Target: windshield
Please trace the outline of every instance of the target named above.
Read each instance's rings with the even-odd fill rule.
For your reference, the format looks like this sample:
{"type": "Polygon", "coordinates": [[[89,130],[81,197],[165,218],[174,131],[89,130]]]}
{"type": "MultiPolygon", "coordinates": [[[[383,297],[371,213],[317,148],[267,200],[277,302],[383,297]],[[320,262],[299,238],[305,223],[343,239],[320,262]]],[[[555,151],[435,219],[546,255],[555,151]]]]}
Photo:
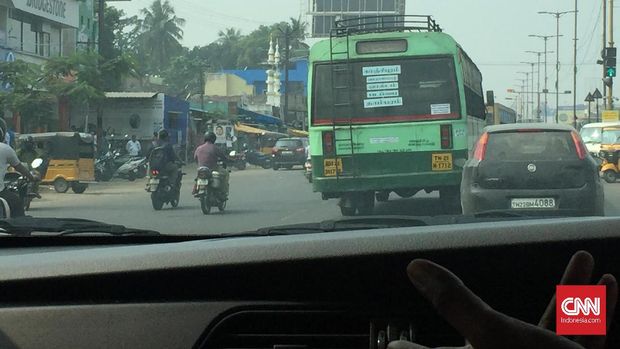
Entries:
{"type": "Polygon", "coordinates": [[[345,68],[340,64],[316,64],[314,78],[313,123],[318,124],[330,123],[333,117],[339,120],[353,119],[357,123],[379,122],[384,121],[391,122],[426,119],[454,119],[460,115],[454,64],[450,58],[421,58],[413,59],[358,61],[352,62],[345,68]],[[340,102],[339,98],[358,102],[344,108],[333,107],[340,102]],[[342,91],[334,92],[331,87],[335,85],[348,86],[342,91]]]}
{"type": "Polygon", "coordinates": [[[603,129],[602,135],[602,139],[601,143],[604,144],[620,144],[620,128],[616,129],[603,129]]]}
{"type": "Polygon", "coordinates": [[[601,143],[602,138],[601,137],[601,132],[602,128],[598,127],[591,127],[587,128],[585,127],[581,129],[580,134],[582,138],[585,143],[601,143]]]}
{"type": "MultiPolygon", "coordinates": [[[[601,1],[578,2],[579,25],[575,35],[571,12],[559,25],[537,12],[573,10],[560,0],[507,2],[490,1],[321,0],[103,1],[104,11],[98,12],[98,0],[66,0],[63,18],[17,1],[0,1],[0,114],[8,127],[0,134],[8,148],[0,148],[0,196],[20,197],[11,213],[35,217],[23,224],[35,224],[44,218],[93,220],[118,226],[173,235],[224,236],[278,226],[315,225],[303,231],[316,231],[326,221],[342,230],[392,226],[387,216],[399,216],[398,225],[419,225],[442,221],[465,226],[483,216],[488,220],[533,219],[539,217],[620,216],[620,172],[613,165],[616,154],[607,150],[604,160],[596,143],[617,144],[620,132],[613,122],[619,83],[603,89],[599,61],[602,48],[594,33],[601,33],[601,1]],[[333,222],[357,217],[374,219],[342,224],[333,222]],[[600,174],[599,165],[611,170],[600,174]],[[593,102],[583,102],[589,93],[593,102]]],[[[66,224],[49,224],[62,232],[66,224]]],[[[88,230],[85,222],[76,231],[88,230]]]]}

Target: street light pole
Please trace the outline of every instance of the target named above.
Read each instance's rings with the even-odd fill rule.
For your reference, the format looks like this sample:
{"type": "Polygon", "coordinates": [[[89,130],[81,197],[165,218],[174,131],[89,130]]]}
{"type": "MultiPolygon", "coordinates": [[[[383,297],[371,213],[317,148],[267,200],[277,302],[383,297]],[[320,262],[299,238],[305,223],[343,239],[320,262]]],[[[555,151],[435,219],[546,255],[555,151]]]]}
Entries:
{"type": "Polygon", "coordinates": [[[556,79],[555,86],[557,94],[556,95],[556,101],[555,122],[559,124],[559,72],[560,68],[559,53],[559,39],[560,35],[559,33],[560,29],[559,25],[561,16],[567,14],[575,12],[575,11],[551,12],[544,11],[540,11],[539,14],[549,14],[555,16],[556,20],[556,79]]]}
{"type": "Polygon", "coordinates": [[[549,38],[556,37],[558,35],[529,35],[529,37],[533,37],[540,38],[544,40],[544,91],[543,89],[544,97],[545,120],[545,122],[548,122],[548,83],[547,64],[548,66],[547,57],[547,53],[552,53],[555,51],[547,51],[547,42],[549,38]]]}
{"type": "Polygon", "coordinates": [[[522,93],[525,94],[525,105],[524,116],[527,121],[529,118],[529,100],[530,96],[527,92],[527,88],[529,87],[529,72],[517,72],[520,74],[524,74],[525,76],[525,80],[520,80],[524,82],[522,82],[522,93]]]}

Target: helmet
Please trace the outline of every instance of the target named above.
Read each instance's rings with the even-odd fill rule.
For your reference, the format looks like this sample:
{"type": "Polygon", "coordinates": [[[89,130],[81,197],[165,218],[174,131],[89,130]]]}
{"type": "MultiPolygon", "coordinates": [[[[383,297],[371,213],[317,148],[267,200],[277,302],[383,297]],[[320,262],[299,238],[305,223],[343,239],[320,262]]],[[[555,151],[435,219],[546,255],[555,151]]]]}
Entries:
{"type": "Polygon", "coordinates": [[[161,140],[167,140],[168,138],[168,133],[165,129],[161,129],[158,134],[158,138],[161,140]]]}
{"type": "Polygon", "coordinates": [[[34,143],[34,138],[32,136],[28,136],[25,141],[27,143],[34,143]]]}
{"type": "Polygon", "coordinates": [[[209,132],[205,133],[204,141],[206,142],[215,143],[215,142],[217,138],[214,132],[209,132]]]}

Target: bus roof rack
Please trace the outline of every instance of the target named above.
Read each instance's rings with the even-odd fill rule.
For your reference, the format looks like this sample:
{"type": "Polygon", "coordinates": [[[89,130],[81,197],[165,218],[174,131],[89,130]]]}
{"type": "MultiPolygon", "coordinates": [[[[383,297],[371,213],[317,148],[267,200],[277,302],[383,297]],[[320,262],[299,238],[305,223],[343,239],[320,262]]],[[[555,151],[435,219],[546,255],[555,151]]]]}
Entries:
{"type": "Polygon", "coordinates": [[[332,37],[339,37],[356,34],[402,31],[435,32],[442,32],[442,29],[430,15],[382,15],[380,16],[369,16],[344,19],[335,21],[335,26],[332,28],[330,33],[332,37]]]}

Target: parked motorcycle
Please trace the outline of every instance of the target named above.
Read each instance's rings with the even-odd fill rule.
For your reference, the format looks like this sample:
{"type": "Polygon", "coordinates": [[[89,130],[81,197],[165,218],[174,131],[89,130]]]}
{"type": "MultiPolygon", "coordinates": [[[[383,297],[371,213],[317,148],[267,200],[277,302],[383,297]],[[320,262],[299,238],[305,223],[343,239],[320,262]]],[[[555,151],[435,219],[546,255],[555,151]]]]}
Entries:
{"type": "Polygon", "coordinates": [[[143,178],[146,176],[147,168],[147,157],[132,157],[123,164],[117,169],[115,175],[116,177],[128,179],[129,181],[133,181],[137,178],[143,178]]]}
{"type": "Polygon", "coordinates": [[[223,185],[221,175],[220,173],[203,166],[198,168],[194,196],[199,199],[202,212],[206,215],[210,213],[212,207],[217,207],[221,213],[225,210],[227,201],[227,194],[222,190],[223,185]]]}
{"type": "Polygon", "coordinates": [[[111,152],[107,152],[96,159],[94,164],[95,166],[95,181],[102,181],[106,182],[112,179],[117,169],[116,165],[114,161],[114,154],[111,152]]]}

